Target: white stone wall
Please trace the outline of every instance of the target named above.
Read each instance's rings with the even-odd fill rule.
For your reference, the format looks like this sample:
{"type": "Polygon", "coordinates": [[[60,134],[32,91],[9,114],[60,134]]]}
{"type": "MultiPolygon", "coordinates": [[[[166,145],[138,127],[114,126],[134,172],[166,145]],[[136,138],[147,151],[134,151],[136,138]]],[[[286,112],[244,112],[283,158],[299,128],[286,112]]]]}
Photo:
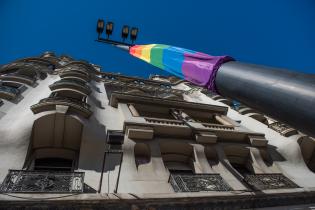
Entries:
{"type": "Polygon", "coordinates": [[[60,78],[56,75],[49,75],[45,80],[37,80],[38,85],[35,87],[29,87],[21,94],[23,98],[17,104],[4,100],[4,104],[0,107],[0,111],[6,114],[0,119],[0,180],[2,181],[6,175],[9,169],[22,169],[24,164],[27,152],[29,146],[32,128],[34,122],[41,114],[35,115],[33,114],[30,108],[33,105],[37,103],[42,99],[48,97],[51,92],[48,86],[60,78]]]}
{"type": "MultiPolygon", "coordinates": [[[[304,161],[301,152],[300,147],[297,140],[304,135],[299,134],[289,137],[285,137],[281,135],[277,132],[269,128],[264,124],[250,117],[240,114],[225,104],[214,100],[197,90],[192,92],[188,95],[184,95],[184,100],[191,102],[210,104],[228,107],[228,111],[227,116],[235,121],[240,121],[240,124],[249,130],[265,134],[265,137],[268,141],[269,145],[276,147],[277,151],[283,156],[284,160],[279,161],[275,161],[276,166],[289,178],[297,184],[302,187],[306,188],[315,189],[315,173],[309,170],[304,161]]],[[[175,87],[175,88],[183,90],[188,90],[191,88],[182,83],[175,87]]]]}

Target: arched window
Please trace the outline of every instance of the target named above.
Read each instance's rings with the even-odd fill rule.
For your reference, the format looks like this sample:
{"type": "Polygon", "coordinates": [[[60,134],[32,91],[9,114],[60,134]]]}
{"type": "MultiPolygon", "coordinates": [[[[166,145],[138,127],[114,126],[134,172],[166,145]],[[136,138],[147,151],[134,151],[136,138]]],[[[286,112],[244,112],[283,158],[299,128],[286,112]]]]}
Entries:
{"type": "Polygon", "coordinates": [[[72,116],[59,113],[49,114],[41,117],[34,122],[32,130],[31,142],[28,156],[28,160],[26,163],[26,167],[31,170],[56,170],[67,171],[72,170],[76,167],[80,149],[81,141],[81,137],[83,125],[79,120],[72,116]]]}
{"type": "Polygon", "coordinates": [[[237,172],[243,176],[254,174],[254,170],[253,170],[250,156],[250,152],[249,149],[243,146],[233,145],[229,145],[224,147],[224,151],[227,158],[229,162],[237,172]]]}
{"type": "Polygon", "coordinates": [[[163,161],[166,168],[172,173],[191,173],[191,174],[195,172],[194,165],[195,159],[193,147],[187,143],[170,142],[160,143],[160,149],[163,161]]]}

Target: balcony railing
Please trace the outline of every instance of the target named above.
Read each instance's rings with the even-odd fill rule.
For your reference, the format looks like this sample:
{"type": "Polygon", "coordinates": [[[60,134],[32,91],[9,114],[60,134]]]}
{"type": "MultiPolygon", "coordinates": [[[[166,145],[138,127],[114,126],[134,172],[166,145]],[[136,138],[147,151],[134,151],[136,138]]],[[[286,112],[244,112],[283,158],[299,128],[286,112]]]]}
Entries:
{"type": "Polygon", "coordinates": [[[3,182],[0,187],[0,192],[7,193],[83,193],[84,187],[84,172],[66,172],[44,171],[36,171],[14,170],[9,170],[8,174],[3,182]]]}
{"type": "Polygon", "coordinates": [[[222,178],[219,174],[170,174],[169,181],[169,182],[172,186],[175,192],[193,192],[212,191],[231,191],[232,189],[222,178]]]}
{"type": "Polygon", "coordinates": [[[19,90],[14,88],[4,86],[0,86],[0,91],[3,91],[11,93],[16,95],[19,94],[19,90]]]}
{"type": "Polygon", "coordinates": [[[279,122],[276,122],[269,124],[269,128],[270,128],[274,130],[284,136],[287,137],[297,134],[298,134],[297,130],[283,123],[279,122]]]}
{"type": "Polygon", "coordinates": [[[31,110],[32,110],[34,114],[40,113],[41,112],[55,109],[55,105],[62,105],[71,107],[72,109],[87,118],[89,118],[92,113],[93,112],[89,109],[90,107],[90,105],[82,101],[71,98],[65,97],[49,97],[38,101],[40,102],[36,104],[32,106],[31,105],[31,110]]]}
{"type": "Polygon", "coordinates": [[[251,187],[255,190],[260,190],[279,189],[285,189],[294,188],[298,188],[300,187],[283,175],[281,174],[257,174],[253,175],[246,175],[244,179],[245,182],[251,187]]]}
{"type": "Polygon", "coordinates": [[[17,95],[21,92],[18,89],[10,87],[4,86],[0,86],[0,98],[7,99],[7,100],[11,100],[17,97],[17,95]]]}
{"type": "Polygon", "coordinates": [[[142,82],[137,81],[131,82],[122,81],[115,79],[116,78],[106,76],[104,80],[104,83],[106,87],[107,88],[111,86],[117,86],[121,87],[121,92],[124,92],[131,88],[139,89],[143,91],[149,92],[151,96],[155,96],[157,97],[162,94],[164,93],[178,95],[176,96],[180,96],[185,93],[185,91],[176,89],[173,89],[164,85],[164,86],[159,85],[159,86],[151,84],[147,84],[142,82]]]}

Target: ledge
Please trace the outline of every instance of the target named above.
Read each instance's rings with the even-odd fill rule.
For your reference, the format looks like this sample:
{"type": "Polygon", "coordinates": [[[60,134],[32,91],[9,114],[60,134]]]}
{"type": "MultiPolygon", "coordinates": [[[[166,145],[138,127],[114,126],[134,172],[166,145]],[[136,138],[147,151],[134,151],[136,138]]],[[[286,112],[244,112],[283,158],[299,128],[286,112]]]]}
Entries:
{"type": "Polygon", "coordinates": [[[85,95],[89,95],[91,92],[91,91],[90,87],[84,84],[74,80],[61,80],[49,85],[49,87],[52,91],[60,89],[65,89],[65,88],[69,89],[73,89],[81,92],[85,94],[85,95]]]}
{"type": "Polygon", "coordinates": [[[87,75],[74,71],[66,71],[59,73],[59,75],[61,78],[72,77],[76,77],[80,78],[86,82],[90,81],[90,79],[87,75]]]}
{"type": "Polygon", "coordinates": [[[36,80],[25,76],[19,75],[2,75],[1,77],[0,75],[0,79],[7,80],[15,81],[21,83],[26,84],[32,86],[34,86],[36,80]]]}
{"type": "MultiPolygon", "coordinates": [[[[56,194],[53,199],[51,195],[49,195],[49,200],[45,194],[41,195],[34,194],[27,200],[19,198],[9,197],[6,195],[0,195],[1,203],[0,209],[26,209],[37,208],[39,207],[43,209],[81,209],[85,208],[92,209],[102,209],[106,210],[115,209],[172,209],[176,210],[191,209],[251,209],[269,207],[283,207],[287,210],[291,206],[293,210],[294,205],[314,207],[315,193],[313,192],[276,193],[271,194],[240,192],[236,192],[226,195],[223,195],[228,193],[220,193],[215,196],[203,193],[176,193],[180,196],[175,197],[174,194],[158,194],[154,195],[150,194],[143,195],[123,193],[96,194],[82,194],[65,196],[65,194],[56,194]]],[[[25,194],[19,197],[26,197],[25,194]]]]}
{"type": "Polygon", "coordinates": [[[72,111],[83,116],[83,117],[88,118],[92,115],[92,111],[89,109],[89,105],[86,103],[79,101],[67,98],[60,98],[56,97],[54,98],[48,98],[40,100],[40,102],[36,104],[31,106],[31,109],[34,114],[35,114],[46,111],[55,110],[56,110],[58,104],[59,105],[68,106],[70,107],[69,111],[72,111]]]}
{"type": "Polygon", "coordinates": [[[122,93],[118,93],[114,92],[111,96],[109,104],[114,107],[117,107],[119,102],[126,103],[133,103],[150,104],[155,105],[164,106],[176,108],[186,108],[192,110],[211,112],[223,115],[226,115],[228,109],[227,107],[211,105],[205,104],[188,102],[169,99],[164,99],[155,97],[141,96],[130,95],[122,93]]]}

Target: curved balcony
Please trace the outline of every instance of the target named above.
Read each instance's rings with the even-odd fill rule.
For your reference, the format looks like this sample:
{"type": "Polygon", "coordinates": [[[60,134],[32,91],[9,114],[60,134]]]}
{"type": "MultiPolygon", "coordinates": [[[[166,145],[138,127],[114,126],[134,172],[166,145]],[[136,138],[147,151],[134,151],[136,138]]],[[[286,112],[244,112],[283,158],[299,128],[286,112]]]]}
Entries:
{"type": "Polygon", "coordinates": [[[91,116],[92,112],[89,108],[90,107],[87,103],[77,100],[69,98],[63,97],[51,97],[40,100],[38,104],[36,104],[32,106],[31,107],[32,112],[35,114],[40,113],[46,111],[56,110],[56,106],[59,105],[68,106],[70,111],[74,112],[86,118],[88,118],[91,116]]]}
{"type": "Polygon", "coordinates": [[[51,73],[52,69],[44,64],[33,62],[19,61],[21,62],[16,62],[8,65],[1,69],[0,72],[2,72],[4,74],[11,74],[24,75],[28,77],[33,78],[38,77],[36,78],[44,79],[47,77],[47,73],[51,73]]]}
{"type": "Polygon", "coordinates": [[[90,74],[88,70],[79,66],[78,67],[76,66],[72,67],[67,67],[62,70],[62,72],[77,72],[83,74],[87,76],[91,75],[90,74]]]}
{"type": "Polygon", "coordinates": [[[2,75],[1,74],[0,79],[4,80],[8,80],[17,82],[28,85],[33,86],[34,86],[36,80],[35,78],[31,78],[23,75],[13,74],[5,74],[7,75],[2,75]]]}
{"type": "Polygon", "coordinates": [[[88,95],[92,92],[91,91],[90,87],[83,82],[78,81],[78,80],[63,79],[61,80],[56,82],[49,86],[49,88],[53,91],[60,89],[74,89],[83,93],[87,95],[88,95]]]}
{"type": "Polygon", "coordinates": [[[62,78],[72,77],[76,77],[81,79],[85,81],[86,82],[90,81],[90,78],[85,74],[81,73],[77,71],[64,71],[62,72],[58,75],[62,78]]]}
{"type": "Polygon", "coordinates": [[[1,99],[12,100],[16,98],[19,93],[19,90],[16,89],[11,87],[4,86],[0,86],[0,97],[1,99]]]}
{"type": "Polygon", "coordinates": [[[63,67],[78,66],[79,66],[83,68],[88,70],[93,73],[99,74],[101,72],[99,72],[90,64],[86,62],[80,61],[72,61],[68,63],[63,67]]]}
{"type": "Polygon", "coordinates": [[[61,79],[62,80],[72,80],[76,82],[79,82],[81,84],[86,84],[87,82],[87,81],[79,77],[73,76],[66,76],[61,79]]]}
{"type": "Polygon", "coordinates": [[[24,58],[17,61],[17,62],[21,61],[26,62],[30,62],[37,63],[41,65],[49,66],[54,65],[54,63],[48,60],[36,57],[27,57],[29,58],[24,58]]]}

